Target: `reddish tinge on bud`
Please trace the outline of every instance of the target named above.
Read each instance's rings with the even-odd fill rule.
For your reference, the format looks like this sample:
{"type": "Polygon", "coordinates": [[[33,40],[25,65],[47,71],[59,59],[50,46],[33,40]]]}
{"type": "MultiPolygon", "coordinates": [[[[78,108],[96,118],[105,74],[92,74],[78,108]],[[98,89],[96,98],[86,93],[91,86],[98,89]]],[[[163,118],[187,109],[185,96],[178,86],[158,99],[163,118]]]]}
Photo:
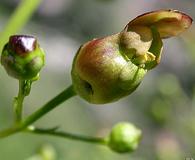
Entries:
{"type": "Polygon", "coordinates": [[[159,64],[163,47],[162,38],[166,38],[177,35],[189,28],[193,20],[187,15],[181,12],[173,10],[159,10],[157,11],[150,12],[139,16],[127,24],[125,28],[119,33],[106,37],[92,40],[82,45],[75,56],[71,72],[73,84],[76,93],[86,100],[91,103],[102,104],[115,101],[133,92],[140,84],[148,70],[152,69],[159,64]]]}

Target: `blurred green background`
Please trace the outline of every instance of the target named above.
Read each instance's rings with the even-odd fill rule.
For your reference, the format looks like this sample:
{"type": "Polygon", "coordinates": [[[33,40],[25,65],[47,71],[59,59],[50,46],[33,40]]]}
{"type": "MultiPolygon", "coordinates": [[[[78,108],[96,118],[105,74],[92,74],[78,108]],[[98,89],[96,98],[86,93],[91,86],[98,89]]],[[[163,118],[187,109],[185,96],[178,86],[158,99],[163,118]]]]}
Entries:
{"type": "MultiPolygon", "coordinates": [[[[143,130],[143,139],[137,151],[131,154],[117,154],[105,147],[91,144],[53,137],[35,135],[20,133],[0,140],[0,160],[39,160],[36,154],[40,147],[44,145],[53,153],[56,160],[166,160],[183,160],[187,157],[195,158],[195,73],[194,69],[195,61],[195,28],[193,24],[190,30],[178,37],[164,40],[164,50],[161,63],[158,67],[148,73],[141,85],[133,94],[115,103],[104,105],[92,105],[87,103],[78,97],[73,98],[45,116],[36,123],[37,126],[46,127],[60,126],[62,130],[87,135],[103,136],[107,135],[114,124],[121,121],[128,121],[133,123],[143,130]]],[[[20,33],[25,34],[31,34],[37,37],[46,52],[46,65],[42,71],[40,80],[34,83],[30,96],[25,99],[25,105],[24,114],[28,115],[71,84],[70,70],[73,57],[80,45],[91,39],[108,35],[118,32],[133,18],[145,12],[160,9],[167,9],[171,8],[179,10],[188,14],[195,20],[195,0],[102,0],[43,0],[39,8],[28,23],[20,33]]],[[[13,120],[12,105],[12,99],[17,93],[18,88],[16,80],[9,77],[1,66],[0,73],[0,130],[12,124],[13,120]]],[[[0,30],[2,30],[11,14],[18,4],[18,0],[0,0],[0,30]]]]}

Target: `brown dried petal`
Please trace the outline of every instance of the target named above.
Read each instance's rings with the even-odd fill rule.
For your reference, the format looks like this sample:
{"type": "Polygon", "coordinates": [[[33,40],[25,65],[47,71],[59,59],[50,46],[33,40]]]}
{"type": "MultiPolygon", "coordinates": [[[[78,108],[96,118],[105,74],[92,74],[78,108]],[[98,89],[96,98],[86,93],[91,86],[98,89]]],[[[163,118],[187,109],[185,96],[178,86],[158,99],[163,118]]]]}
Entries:
{"type": "Polygon", "coordinates": [[[154,11],[143,14],[137,17],[128,23],[125,28],[127,31],[137,26],[155,26],[160,34],[161,38],[167,38],[178,35],[190,27],[193,21],[191,17],[186,14],[176,10],[156,10],[158,11],[154,11]]]}

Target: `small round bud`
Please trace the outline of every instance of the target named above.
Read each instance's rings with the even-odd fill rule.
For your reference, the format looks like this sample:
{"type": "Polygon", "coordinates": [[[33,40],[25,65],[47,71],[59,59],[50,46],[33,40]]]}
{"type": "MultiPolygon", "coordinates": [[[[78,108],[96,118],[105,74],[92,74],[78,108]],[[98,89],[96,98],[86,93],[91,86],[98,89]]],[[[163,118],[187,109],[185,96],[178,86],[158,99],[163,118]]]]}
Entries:
{"type": "Polygon", "coordinates": [[[4,46],[1,57],[1,63],[4,67],[8,75],[17,79],[24,79],[22,80],[32,79],[38,75],[41,69],[44,65],[44,59],[45,54],[43,50],[42,50],[37,42],[36,38],[32,36],[24,35],[14,35],[9,38],[9,42],[4,46]]]}
{"type": "Polygon", "coordinates": [[[116,152],[120,153],[124,153],[131,152],[137,149],[139,143],[141,138],[141,130],[137,129],[134,125],[126,122],[122,122],[113,127],[113,128],[108,138],[108,144],[111,149],[116,152]]]}

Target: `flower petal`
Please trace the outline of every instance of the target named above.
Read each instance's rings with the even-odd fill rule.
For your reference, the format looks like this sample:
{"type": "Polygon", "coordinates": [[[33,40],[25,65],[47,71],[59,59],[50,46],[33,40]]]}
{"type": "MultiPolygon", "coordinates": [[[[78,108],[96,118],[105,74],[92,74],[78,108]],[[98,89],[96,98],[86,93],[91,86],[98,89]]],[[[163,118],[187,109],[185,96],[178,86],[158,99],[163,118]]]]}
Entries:
{"type": "Polygon", "coordinates": [[[156,10],[158,11],[154,11],[143,14],[137,17],[131,21],[126,25],[125,30],[130,30],[130,28],[134,28],[136,26],[155,26],[160,34],[161,38],[167,38],[178,35],[190,27],[193,21],[191,17],[186,14],[176,10],[156,10]]]}

